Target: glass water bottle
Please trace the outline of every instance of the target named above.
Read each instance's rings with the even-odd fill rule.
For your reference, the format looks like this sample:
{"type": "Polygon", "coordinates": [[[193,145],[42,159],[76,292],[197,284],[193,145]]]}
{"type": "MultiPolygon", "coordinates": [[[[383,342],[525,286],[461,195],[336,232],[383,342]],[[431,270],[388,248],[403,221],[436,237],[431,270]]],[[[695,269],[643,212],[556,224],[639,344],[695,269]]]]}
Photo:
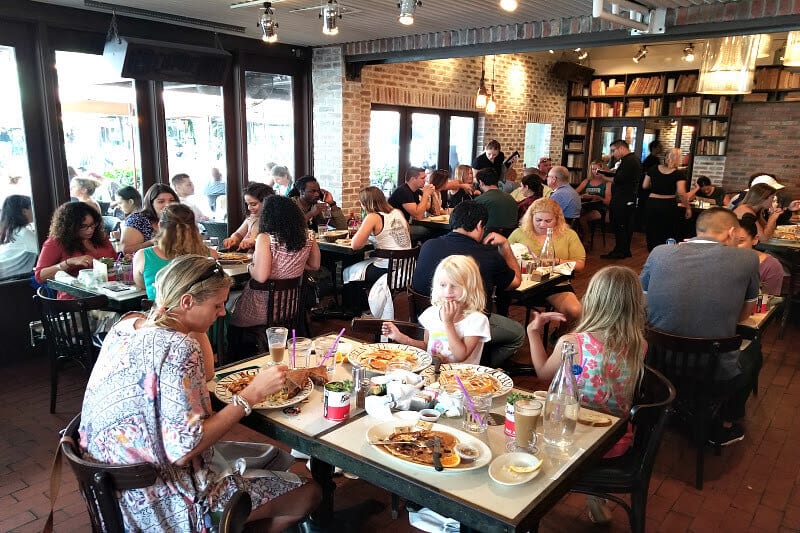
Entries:
{"type": "Polygon", "coordinates": [[[562,363],[551,383],[545,404],[543,426],[545,441],[549,444],[564,447],[571,445],[577,422],[580,405],[579,391],[573,371],[573,356],[575,352],[575,345],[570,342],[563,342],[562,347],[562,363]]]}

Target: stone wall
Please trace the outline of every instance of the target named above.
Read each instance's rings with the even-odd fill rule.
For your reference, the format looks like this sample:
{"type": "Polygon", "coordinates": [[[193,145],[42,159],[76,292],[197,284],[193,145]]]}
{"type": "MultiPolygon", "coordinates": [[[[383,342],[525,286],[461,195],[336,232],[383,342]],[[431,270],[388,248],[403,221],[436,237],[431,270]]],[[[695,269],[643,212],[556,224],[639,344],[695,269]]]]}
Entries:
{"type": "Polygon", "coordinates": [[[313,165],[315,176],[322,187],[330,191],[336,199],[341,198],[342,194],[343,142],[345,131],[343,127],[343,110],[344,62],[341,48],[337,47],[314,48],[312,63],[312,84],[313,90],[312,107],[313,149],[313,165]]]}

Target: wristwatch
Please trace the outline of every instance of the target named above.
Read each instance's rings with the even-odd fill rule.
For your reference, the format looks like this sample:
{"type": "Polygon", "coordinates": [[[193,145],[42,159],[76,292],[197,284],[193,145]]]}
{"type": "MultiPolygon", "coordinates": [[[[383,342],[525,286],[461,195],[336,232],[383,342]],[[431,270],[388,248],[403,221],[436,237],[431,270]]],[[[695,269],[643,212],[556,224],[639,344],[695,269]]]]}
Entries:
{"type": "Polygon", "coordinates": [[[244,416],[248,416],[252,413],[252,408],[247,400],[238,394],[234,394],[231,398],[232,405],[241,406],[244,410],[244,416]]]}

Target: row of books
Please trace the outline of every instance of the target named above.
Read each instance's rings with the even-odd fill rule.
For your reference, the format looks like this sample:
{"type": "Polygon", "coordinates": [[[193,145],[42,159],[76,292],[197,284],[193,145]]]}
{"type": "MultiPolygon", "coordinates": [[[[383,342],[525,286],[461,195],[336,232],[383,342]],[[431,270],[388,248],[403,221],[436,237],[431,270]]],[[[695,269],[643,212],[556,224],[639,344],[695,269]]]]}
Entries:
{"type": "Polygon", "coordinates": [[[702,119],[700,125],[700,136],[726,136],[728,129],[728,122],[708,119],[702,119]]]}
{"type": "Polygon", "coordinates": [[[793,72],[779,68],[766,68],[756,70],[754,88],[756,90],[765,90],[800,89],[800,72],[793,72]]]}
{"type": "Polygon", "coordinates": [[[697,143],[697,154],[702,155],[725,155],[726,145],[726,140],[699,139],[697,143]]]}
{"type": "Polygon", "coordinates": [[[633,80],[628,88],[628,94],[659,94],[663,92],[664,88],[664,76],[653,76],[651,77],[638,77],[633,80]]]}
{"type": "Polygon", "coordinates": [[[679,92],[678,93],[696,92],[697,88],[698,78],[698,74],[681,74],[677,79],[673,78],[669,78],[667,81],[667,93],[679,92]]]}
{"type": "Polygon", "coordinates": [[[701,97],[684,97],[669,103],[669,116],[691,116],[700,115],[702,101],[701,97]]]}
{"type": "MultiPolygon", "coordinates": [[[[567,123],[567,129],[566,133],[572,135],[586,135],[587,130],[587,126],[586,122],[572,121],[567,123]]],[[[585,104],[583,107],[585,113],[585,104]]],[[[575,116],[574,114],[569,116],[575,116]]]]}
{"type": "Polygon", "coordinates": [[[585,156],[582,154],[576,154],[570,153],[572,154],[567,154],[567,168],[583,168],[585,159],[585,156]]]}
{"type": "Polygon", "coordinates": [[[607,83],[602,79],[593,79],[590,86],[590,91],[592,96],[625,96],[625,85],[624,81],[619,82],[614,78],[610,78],[607,83]]]}
{"type": "Polygon", "coordinates": [[[661,114],[661,110],[662,100],[659,98],[651,98],[649,99],[628,99],[626,103],[627,105],[625,113],[625,116],[633,117],[644,116],[657,116],[661,114]]]}

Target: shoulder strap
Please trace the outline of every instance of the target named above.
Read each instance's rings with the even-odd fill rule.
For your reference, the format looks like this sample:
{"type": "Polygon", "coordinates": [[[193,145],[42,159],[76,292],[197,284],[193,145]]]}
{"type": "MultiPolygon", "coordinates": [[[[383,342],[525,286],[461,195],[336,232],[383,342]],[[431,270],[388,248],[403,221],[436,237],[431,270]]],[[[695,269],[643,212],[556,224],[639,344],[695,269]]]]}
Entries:
{"type": "Polygon", "coordinates": [[[52,465],[51,469],[50,486],[50,512],[41,533],[52,533],[53,529],[53,523],[54,507],[58,497],[61,484],[63,455],[62,452],[62,443],[68,442],[77,450],[77,445],[72,437],[65,435],[59,441],[52,465]]]}

